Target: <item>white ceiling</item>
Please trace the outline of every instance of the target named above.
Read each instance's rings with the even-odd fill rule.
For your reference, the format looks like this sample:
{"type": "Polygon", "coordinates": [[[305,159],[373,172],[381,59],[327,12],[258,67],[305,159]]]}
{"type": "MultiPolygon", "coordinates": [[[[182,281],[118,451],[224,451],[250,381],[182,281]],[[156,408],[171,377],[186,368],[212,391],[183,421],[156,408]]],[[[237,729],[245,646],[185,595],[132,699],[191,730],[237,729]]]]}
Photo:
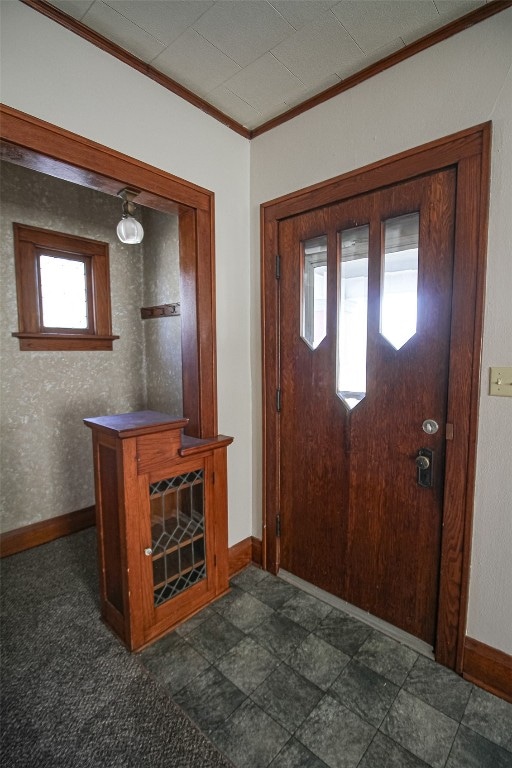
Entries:
{"type": "Polygon", "coordinates": [[[52,4],[179,83],[247,128],[252,129],[428,33],[485,4],[485,0],[325,0],[50,0],[52,4]]]}

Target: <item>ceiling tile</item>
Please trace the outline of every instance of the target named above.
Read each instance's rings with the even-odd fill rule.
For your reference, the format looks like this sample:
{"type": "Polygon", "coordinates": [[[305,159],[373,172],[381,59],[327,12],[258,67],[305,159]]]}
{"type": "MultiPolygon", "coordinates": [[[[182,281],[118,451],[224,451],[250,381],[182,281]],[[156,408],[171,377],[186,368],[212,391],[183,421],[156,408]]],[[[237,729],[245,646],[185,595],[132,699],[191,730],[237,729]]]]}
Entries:
{"type": "Polygon", "coordinates": [[[280,104],[284,106],[286,99],[295,97],[305,90],[302,82],[297,78],[269,52],[242,70],[238,74],[226,81],[225,86],[257,110],[262,112],[280,104]]]}
{"type": "Polygon", "coordinates": [[[485,4],[487,0],[48,0],[55,6],[139,58],[153,66],[249,128],[253,128],[389,55],[405,45],[485,4]]]}
{"type": "Polygon", "coordinates": [[[313,22],[304,27],[272,50],[273,54],[308,87],[314,86],[343,67],[354,65],[361,61],[361,68],[365,66],[363,53],[335,16],[329,11],[313,22]]]}
{"type": "Polygon", "coordinates": [[[447,23],[451,20],[477,9],[477,8],[486,4],[486,0],[434,0],[437,9],[442,18],[443,24],[447,23]]]}
{"type": "Polygon", "coordinates": [[[364,67],[359,63],[340,68],[337,72],[341,79],[346,79],[352,75],[360,71],[364,68],[384,59],[401,48],[402,48],[406,45],[400,37],[392,42],[378,49],[365,57],[364,62],[364,67]]]}
{"type": "Polygon", "coordinates": [[[285,21],[279,13],[266,2],[255,0],[220,0],[201,17],[193,26],[203,36],[242,67],[254,61],[294,31],[293,27],[285,21]]]}
{"type": "Polygon", "coordinates": [[[250,129],[262,123],[265,118],[262,114],[245,102],[235,94],[227,89],[223,84],[208,94],[208,102],[233,118],[244,126],[250,129]]]}
{"type": "Polygon", "coordinates": [[[339,76],[334,74],[319,82],[313,88],[307,88],[299,95],[293,98],[289,97],[286,100],[286,105],[288,109],[292,108],[313,97],[325,90],[340,83],[341,79],[339,76]]]}
{"type": "Polygon", "coordinates": [[[214,4],[213,0],[196,0],[189,2],[170,0],[104,0],[107,4],[137,25],[162,42],[168,44],[174,41],[206,11],[214,4]]]}
{"type": "Polygon", "coordinates": [[[437,13],[436,17],[431,17],[427,20],[413,17],[409,18],[407,26],[401,22],[405,27],[402,32],[401,36],[405,43],[409,44],[422,37],[447,24],[452,20],[463,15],[485,3],[477,2],[443,2],[436,0],[435,4],[437,13]],[[444,6],[459,6],[458,12],[454,12],[454,8],[444,6]]]}
{"type": "Polygon", "coordinates": [[[332,12],[365,53],[370,53],[380,48],[401,35],[397,29],[398,23],[395,10],[390,8],[391,4],[382,0],[371,0],[361,3],[353,2],[349,0],[344,0],[333,7],[332,12]]]}
{"type": "Polygon", "coordinates": [[[394,0],[394,2],[389,2],[386,0],[378,0],[384,5],[389,7],[389,14],[391,18],[394,15],[397,21],[397,26],[395,32],[395,37],[400,36],[407,44],[418,39],[439,26],[442,26],[442,22],[434,2],[411,0],[394,0]]]}
{"type": "Polygon", "coordinates": [[[193,29],[189,29],[153,61],[152,65],[199,95],[203,96],[209,91],[217,87],[240,70],[239,66],[193,29]]]}
{"type": "Polygon", "coordinates": [[[80,21],[84,15],[89,9],[94,1],[95,0],[50,0],[50,4],[61,10],[68,15],[80,21]]]}
{"type": "MultiPolygon", "coordinates": [[[[371,53],[388,44],[400,37],[405,38],[419,30],[423,30],[426,26],[441,25],[441,21],[434,2],[430,0],[370,0],[363,2],[353,2],[349,0],[343,0],[333,7],[332,12],[339,20],[365,53],[371,53]]],[[[418,39],[424,32],[418,31],[412,39],[418,39]]]]}
{"type": "Polygon", "coordinates": [[[269,3],[297,30],[309,23],[336,4],[339,0],[300,0],[300,3],[295,0],[269,0],[269,3]]]}
{"type": "Polygon", "coordinates": [[[145,31],[102,2],[95,2],[81,21],[88,26],[146,62],[150,61],[164,49],[163,44],[145,31]]]}

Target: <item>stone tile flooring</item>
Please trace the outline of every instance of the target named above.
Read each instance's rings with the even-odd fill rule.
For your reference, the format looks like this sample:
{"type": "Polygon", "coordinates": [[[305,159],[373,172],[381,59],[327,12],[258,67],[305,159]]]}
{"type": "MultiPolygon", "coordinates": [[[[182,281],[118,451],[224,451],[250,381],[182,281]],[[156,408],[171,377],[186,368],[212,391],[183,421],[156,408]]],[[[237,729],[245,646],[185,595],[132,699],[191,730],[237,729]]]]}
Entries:
{"type": "Polygon", "coordinates": [[[483,691],[430,660],[282,580],[251,566],[232,579],[231,592],[145,651],[138,657],[198,726],[238,768],[449,768],[512,768],[512,705],[483,691]]]}

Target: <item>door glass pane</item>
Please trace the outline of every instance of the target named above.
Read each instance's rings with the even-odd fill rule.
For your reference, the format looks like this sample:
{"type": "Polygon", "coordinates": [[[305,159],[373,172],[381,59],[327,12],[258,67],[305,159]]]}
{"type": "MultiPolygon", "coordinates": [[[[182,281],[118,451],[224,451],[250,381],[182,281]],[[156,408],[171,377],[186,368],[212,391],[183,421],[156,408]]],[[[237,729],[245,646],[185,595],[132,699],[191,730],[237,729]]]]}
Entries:
{"type": "Polygon", "coordinates": [[[152,546],[154,605],[159,605],[206,577],[205,548],[204,491],[203,470],[199,470],[163,480],[149,485],[152,546]]]}
{"type": "Polygon", "coordinates": [[[39,262],[43,323],[44,328],[55,328],[86,329],[88,325],[87,305],[86,269],[84,260],[55,257],[48,255],[40,255],[39,262]]]}
{"type": "Polygon", "coordinates": [[[419,212],[409,214],[384,221],[384,246],[385,250],[382,287],[380,333],[398,350],[416,333],[417,317],[418,254],[419,232],[419,212]]]}
{"type": "Polygon", "coordinates": [[[340,232],[340,265],[338,315],[338,331],[337,392],[349,409],[354,408],[364,397],[366,393],[367,312],[368,306],[368,268],[369,226],[365,225],[340,232]]]}
{"type": "Polygon", "coordinates": [[[326,336],[326,304],[327,282],[327,236],[321,236],[305,241],[302,245],[302,286],[301,309],[301,336],[311,348],[315,349],[326,336]]]}

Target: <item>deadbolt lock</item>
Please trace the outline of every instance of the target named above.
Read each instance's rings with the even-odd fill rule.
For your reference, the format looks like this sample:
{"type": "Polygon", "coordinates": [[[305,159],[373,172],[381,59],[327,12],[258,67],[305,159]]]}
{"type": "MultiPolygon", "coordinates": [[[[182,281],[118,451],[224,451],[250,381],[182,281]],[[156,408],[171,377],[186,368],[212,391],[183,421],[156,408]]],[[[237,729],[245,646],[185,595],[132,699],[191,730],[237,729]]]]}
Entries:
{"type": "Polygon", "coordinates": [[[439,424],[433,419],[427,419],[423,421],[422,427],[423,431],[427,434],[436,434],[439,429],[439,424]]]}

